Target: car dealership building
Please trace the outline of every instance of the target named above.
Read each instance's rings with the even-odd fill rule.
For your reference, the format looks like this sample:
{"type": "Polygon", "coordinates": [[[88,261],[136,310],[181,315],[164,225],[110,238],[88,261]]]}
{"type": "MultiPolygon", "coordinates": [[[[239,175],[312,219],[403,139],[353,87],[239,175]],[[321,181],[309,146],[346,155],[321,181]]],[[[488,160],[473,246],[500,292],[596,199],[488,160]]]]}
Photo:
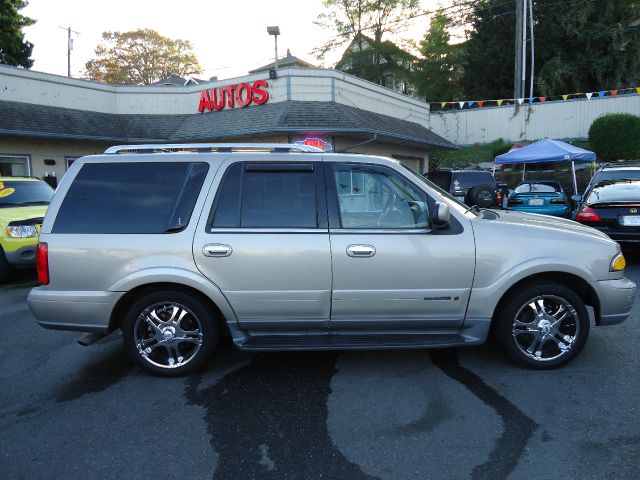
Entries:
{"type": "Polygon", "coordinates": [[[76,157],[103,152],[107,147],[118,144],[235,142],[304,143],[321,146],[328,150],[385,155],[395,158],[417,170],[425,171],[429,151],[456,147],[430,130],[429,104],[335,70],[292,67],[270,72],[262,71],[238,78],[179,86],[156,85],[148,86],[108,85],[0,65],[0,175],[26,175],[61,178],[76,157]]]}

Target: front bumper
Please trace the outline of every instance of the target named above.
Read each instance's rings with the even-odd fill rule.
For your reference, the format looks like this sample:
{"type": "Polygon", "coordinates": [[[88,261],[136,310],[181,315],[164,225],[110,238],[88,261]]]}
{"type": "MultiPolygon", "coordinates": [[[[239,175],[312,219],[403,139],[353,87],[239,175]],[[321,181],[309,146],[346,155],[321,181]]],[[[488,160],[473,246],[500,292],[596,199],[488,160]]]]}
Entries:
{"type": "Polygon", "coordinates": [[[635,298],[636,284],[632,281],[625,278],[615,280],[608,280],[591,282],[591,285],[598,296],[599,302],[600,317],[597,325],[612,325],[621,323],[627,319],[633,306],[635,298]]]}
{"type": "Polygon", "coordinates": [[[98,291],[80,292],[52,291],[39,286],[31,290],[27,298],[28,305],[39,325],[45,328],[51,329],[90,332],[105,333],[109,331],[109,325],[111,314],[118,300],[123,296],[125,292],[106,292],[98,291]]]}
{"type": "Polygon", "coordinates": [[[31,267],[35,266],[36,245],[28,245],[19,248],[13,251],[5,251],[4,253],[7,260],[10,264],[16,267],[22,268],[27,267],[31,267]]]}

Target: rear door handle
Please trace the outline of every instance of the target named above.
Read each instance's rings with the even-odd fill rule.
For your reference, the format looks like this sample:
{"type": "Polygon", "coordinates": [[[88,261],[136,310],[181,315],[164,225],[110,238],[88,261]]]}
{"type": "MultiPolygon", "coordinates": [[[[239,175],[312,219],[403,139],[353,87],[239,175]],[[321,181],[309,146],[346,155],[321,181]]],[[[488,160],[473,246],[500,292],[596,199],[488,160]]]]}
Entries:
{"type": "Polygon", "coordinates": [[[202,249],[204,255],[208,257],[226,257],[231,255],[233,251],[230,245],[223,244],[206,244],[202,249]]]}
{"type": "Polygon", "coordinates": [[[348,256],[353,257],[371,257],[375,255],[376,251],[375,247],[371,245],[349,245],[346,250],[348,256]]]}

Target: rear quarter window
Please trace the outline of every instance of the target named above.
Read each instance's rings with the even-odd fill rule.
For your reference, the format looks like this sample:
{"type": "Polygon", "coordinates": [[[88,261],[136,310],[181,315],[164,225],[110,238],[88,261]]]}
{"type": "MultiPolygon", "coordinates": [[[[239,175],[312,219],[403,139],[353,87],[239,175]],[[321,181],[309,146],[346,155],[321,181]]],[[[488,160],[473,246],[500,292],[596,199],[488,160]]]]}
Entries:
{"type": "Polygon", "coordinates": [[[142,162],[138,163],[114,163],[84,164],[75,178],[60,207],[51,233],[122,234],[144,234],[167,233],[181,230],[187,226],[208,169],[208,163],[164,162],[142,162]]]}

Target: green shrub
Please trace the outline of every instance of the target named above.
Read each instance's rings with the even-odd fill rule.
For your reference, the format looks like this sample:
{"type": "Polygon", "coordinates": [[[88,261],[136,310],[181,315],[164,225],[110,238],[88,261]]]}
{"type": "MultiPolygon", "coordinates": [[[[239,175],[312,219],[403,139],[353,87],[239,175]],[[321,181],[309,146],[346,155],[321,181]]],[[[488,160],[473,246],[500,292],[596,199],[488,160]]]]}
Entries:
{"type": "Polygon", "coordinates": [[[640,159],[640,117],[629,114],[607,114],[595,120],[592,124],[589,130],[589,142],[592,148],[595,152],[599,161],[627,160],[632,159],[640,159]]]}
{"type": "Polygon", "coordinates": [[[497,144],[493,147],[492,152],[493,157],[495,157],[503,154],[508,152],[511,148],[512,144],[504,142],[502,139],[499,139],[497,144]]]}

